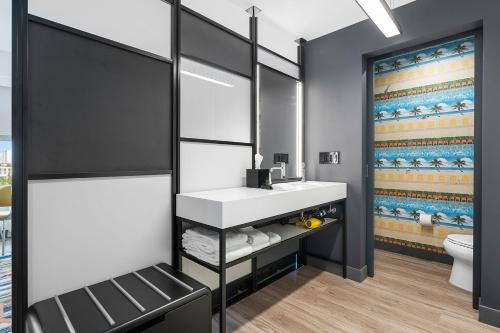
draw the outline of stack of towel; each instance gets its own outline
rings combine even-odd
[[[248,227],[240,229],[241,232],[247,235],[248,239],[248,243],[252,246],[252,252],[254,252],[281,241],[281,237],[278,234],[271,232],[264,233],[259,230],[252,227]]]
[[[281,241],[281,237],[278,234],[271,232],[264,233],[252,227],[242,228],[239,232],[229,231],[226,234],[226,263],[227,263],[250,254],[254,252]],[[186,252],[204,261],[217,266],[219,265],[219,237],[218,233],[201,227],[194,227],[196,228],[186,229],[182,236],[182,245]]]
[[[187,229],[182,236],[182,245],[187,253],[214,265],[219,265],[219,237],[217,232],[211,231],[201,227],[196,227],[191,229]],[[252,246],[247,243],[248,237],[246,234],[233,232],[230,231],[226,233],[226,262],[232,261],[252,253]]]

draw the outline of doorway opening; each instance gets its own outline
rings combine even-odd
[[[482,40],[480,31],[473,31],[375,57],[367,61],[367,154],[367,258],[369,275],[374,275],[374,248],[451,265],[462,262],[464,267],[453,266],[451,283],[473,293],[473,306],[477,308],[480,292],[480,259],[481,111],[481,76]],[[458,245],[460,252],[454,251]]]

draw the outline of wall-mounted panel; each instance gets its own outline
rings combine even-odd
[[[299,66],[276,55],[261,48],[258,48],[258,62],[265,65],[277,70],[290,76],[299,80],[300,76],[300,70]]]
[[[223,188],[239,187],[245,185],[246,169],[252,168],[252,147],[248,146],[243,146],[216,144],[185,142],[181,142],[180,153],[180,175],[181,193],[216,189]]]
[[[213,0],[209,1],[205,0],[181,0],[182,5],[187,7],[195,11],[236,32],[245,37],[249,37],[249,32],[248,13],[241,7],[228,0]]]
[[[251,76],[252,70],[252,48],[251,43],[205,21],[184,9],[181,13],[181,54],[201,59],[247,76]]]
[[[29,13],[56,22],[124,44],[165,57],[171,58],[171,5],[161,0],[108,0],[104,1],[96,0],[75,1],[59,0],[29,0]]]
[[[28,87],[29,171],[30,175],[87,173],[105,173],[121,171],[146,172],[171,169],[171,64],[132,52],[85,37],[76,32],[70,32],[31,20],[29,24]]]
[[[28,261],[29,304],[66,292],[147,266],[163,262],[171,262],[171,175],[166,175],[155,176],[29,181],[28,216]]]
[[[246,78],[183,58],[181,62],[181,107],[180,118],[181,126],[180,131],[181,137],[251,143],[251,81]]]

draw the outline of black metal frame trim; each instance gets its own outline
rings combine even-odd
[[[29,180],[38,180],[59,179],[82,178],[91,178],[114,177],[139,176],[158,175],[172,174],[172,170],[153,170],[149,171],[121,171],[99,172],[85,172],[79,173],[47,174],[30,174],[28,177]]]
[[[215,140],[207,139],[191,138],[181,137],[178,139],[182,142],[187,142],[206,143],[213,144],[228,145],[249,146],[253,146],[254,144],[250,142],[239,142],[231,141]]]
[[[249,23],[250,35],[252,42],[252,64],[251,73],[252,77],[251,86],[251,108],[250,106],[251,114],[250,116],[251,126],[252,158],[252,169],[256,168],[255,167],[255,156],[257,152],[257,115],[258,105],[259,101],[257,100],[258,92],[257,72],[258,70],[257,66],[258,52],[257,48],[258,44],[258,18],[253,14],[249,19]]]
[[[146,51],[118,42],[96,35],[80,30],[49,20],[30,14],[28,14],[28,21],[34,22],[53,28],[95,41],[114,47],[144,56],[164,62],[168,63],[172,63],[171,59]]]
[[[171,53],[173,62],[172,75],[173,73],[172,82],[172,166],[173,170],[172,175],[172,196],[171,200],[172,204],[172,213],[170,222],[172,226],[172,245],[177,244],[179,236],[179,232],[176,220],[176,196],[180,191],[180,178],[179,174],[180,170],[180,88],[180,26],[181,0],[173,0],[171,14]],[[181,270],[181,263],[179,259],[177,246],[172,246],[172,262],[174,267]]]

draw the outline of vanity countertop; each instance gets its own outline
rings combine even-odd
[[[347,190],[347,184],[338,182],[324,182],[308,181],[288,183],[290,187],[283,191],[242,187],[196,192],[177,194],[177,216],[222,229],[228,228],[303,209],[346,198]]]

